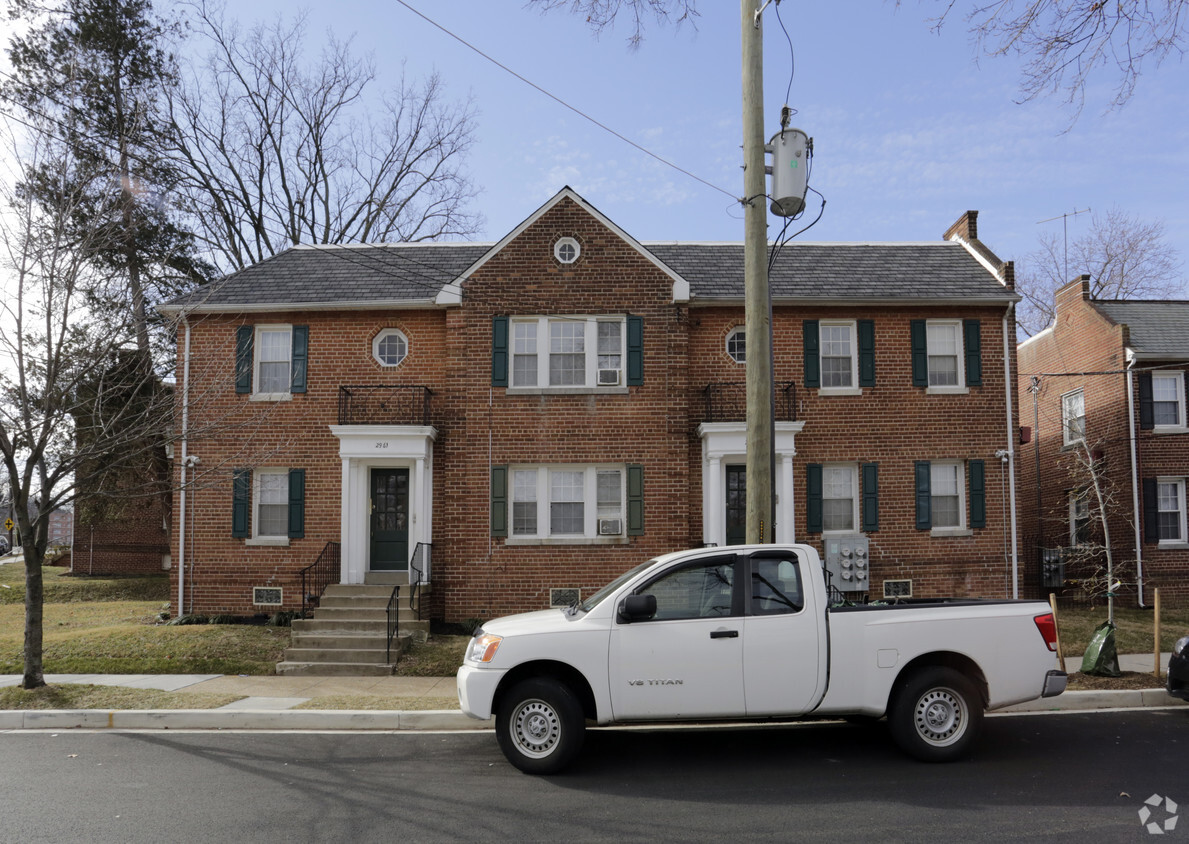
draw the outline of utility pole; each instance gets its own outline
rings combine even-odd
[[[745,239],[744,244],[746,381],[746,542],[774,542],[774,488],[773,484],[774,410],[771,316],[771,304],[767,263],[767,210],[763,108],[763,32],[758,0],[741,0],[744,194]]]

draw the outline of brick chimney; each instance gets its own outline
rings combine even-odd
[[[978,210],[968,210],[953,224],[949,228],[943,236],[943,240],[951,240],[956,236],[968,242],[977,241],[977,222]]]

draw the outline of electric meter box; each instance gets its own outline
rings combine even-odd
[[[870,568],[869,563],[869,539],[863,535],[846,535],[826,538],[824,566],[827,574],[827,582],[833,588],[843,592],[867,592],[869,587]]]

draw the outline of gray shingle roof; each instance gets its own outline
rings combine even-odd
[[[445,244],[397,244],[366,246],[305,246],[293,248],[165,305],[162,310],[261,310],[277,306],[347,308],[432,302],[444,285],[451,285],[490,249],[492,244]],[[788,245],[779,254],[770,276],[774,299],[937,301],[954,299],[1005,303],[1019,298],[996,280],[960,243],[942,241],[926,243],[809,243]],[[643,246],[690,284],[691,301],[743,299],[743,245],[731,243],[651,243]]]
[[[1093,306],[1113,321],[1128,326],[1131,346],[1139,354],[1150,358],[1189,359],[1189,301],[1140,301],[1092,300]]]

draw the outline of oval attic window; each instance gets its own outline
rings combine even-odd
[[[580,247],[578,241],[571,237],[563,237],[556,242],[554,248],[554,254],[556,259],[563,264],[572,264],[576,262],[580,254]]]

